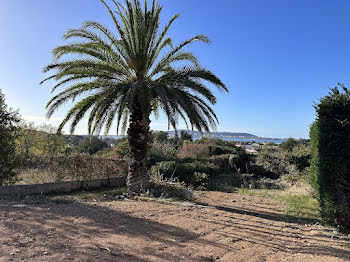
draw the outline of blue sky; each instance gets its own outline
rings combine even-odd
[[[247,132],[262,136],[275,137],[308,137],[309,126],[315,118],[312,102],[328,93],[328,88],[335,86],[338,81],[350,87],[350,1],[342,0],[325,1],[321,0],[223,0],[219,1],[205,0],[159,0],[164,6],[162,19],[167,22],[174,13],[182,14],[170,32],[176,44],[196,34],[207,34],[213,42],[209,45],[195,44],[190,48],[199,58],[202,65],[212,70],[224,81],[230,90],[229,94],[217,92],[218,104],[214,107],[220,121],[217,131]],[[44,77],[41,71],[44,66],[50,63],[52,49],[63,42],[61,36],[69,28],[79,27],[84,20],[97,20],[112,28],[112,23],[102,4],[97,0],[61,0],[57,1],[37,0],[2,0],[0,11],[0,87],[5,94],[7,103],[12,107],[19,110],[24,119],[38,123],[45,121],[45,105],[51,96],[49,83],[40,87],[39,83]],[[68,105],[56,113],[49,122],[56,126],[68,110]],[[159,120],[153,121],[152,129],[167,130],[167,121],[162,115]],[[86,133],[86,120],[78,126],[76,133]]]

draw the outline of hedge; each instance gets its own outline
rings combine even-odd
[[[319,103],[314,106],[316,110],[316,121],[311,125],[310,134],[312,155],[310,177],[310,181],[318,195],[322,216],[328,222],[334,223],[345,229],[350,229],[350,93],[343,85],[339,84],[340,89],[337,87],[333,88],[328,95],[320,99]]]

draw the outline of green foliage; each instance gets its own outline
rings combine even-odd
[[[193,135],[183,130],[181,130],[180,135],[180,140],[183,141],[193,141]]]
[[[319,151],[318,149],[319,145],[318,128],[318,124],[319,123],[315,122],[310,126],[310,138],[311,158],[311,164],[310,169],[309,180],[311,185],[314,189],[317,194],[319,193],[319,188],[318,181],[319,169],[320,165],[319,160]]]
[[[290,153],[290,155],[287,155],[286,158],[291,164],[295,165],[298,170],[301,171],[305,170],[306,168],[310,167],[311,153],[310,146],[304,145],[298,145],[294,147]]]
[[[165,178],[176,177],[181,181],[195,186],[201,185],[199,184],[204,183],[207,178],[202,175],[198,175],[198,173],[204,173],[213,176],[220,174],[221,169],[218,167],[212,164],[199,161],[188,162],[172,161],[164,161],[158,163],[151,167],[150,171],[150,175],[159,173],[164,175]]]
[[[316,221],[321,222],[321,219],[319,207],[317,200],[313,195],[306,184],[301,183],[296,186],[292,187],[287,190],[263,189],[251,189],[241,188],[237,190],[239,194],[242,194],[252,196],[256,196],[269,197],[277,199],[285,204],[285,213],[290,216],[295,218],[307,220],[312,221]]]
[[[153,132],[153,142],[162,143],[167,143],[168,139],[168,133],[164,131],[155,131],[157,132]]]
[[[129,144],[127,140],[128,139],[123,138],[118,140],[117,140],[116,144],[112,151],[112,155],[113,155],[117,156],[121,158],[125,158],[128,157],[130,153]]]
[[[305,140],[298,140],[290,138],[284,144],[277,146],[275,144],[271,145],[264,144],[263,149],[259,153],[254,164],[253,164],[252,168],[255,175],[274,179],[282,177],[292,182],[293,183],[301,179],[307,179],[307,171],[310,166],[310,160],[311,156],[309,143]]]
[[[286,214],[297,218],[309,220],[314,221],[320,221],[320,215],[319,206],[317,200],[315,198],[308,194],[290,195],[287,194],[283,195],[282,194],[276,197],[276,198],[286,204]]]
[[[308,141],[303,139],[295,140],[297,139],[289,138],[288,140],[280,144],[280,148],[282,149],[282,156],[289,165],[294,165],[296,169],[300,172],[303,172],[306,168],[310,167],[311,155],[310,146]]]
[[[108,148],[108,143],[97,137],[93,136],[94,137],[86,137],[78,146],[79,151],[82,153],[87,153],[91,155],[96,154],[97,152],[106,148]]]
[[[310,131],[312,154],[312,163],[310,175],[310,180],[313,187],[317,190],[320,202],[321,212],[322,217],[328,222],[335,223],[344,228],[350,229],[350,124],[349,120],[350,112],[350,93],[343,85],[339,84],[339,87],[332,88],[328,95],[320,99],[319,103],[314,105],[317,117],[315,122],[311,127]]]
[[[40,156],[49,157],[65,153],[67,148],[68,148],[68,144],[63,136],[55,133],[56,129],[50,125],[45,125],[37,126],[32,123],[28,123],[22,122],[19,127],[18,134],[16,141],[16,151],[20,161],[23,165],[26,162],[31,162],[35,158]]]
[[[17,128],[17,124],[19,121],[18,113],[7,107],[3,93],[0,88],[0,185],[9,184],[13,183],[16,179],[16,172],[13,171],[16,166],[15,141]]]
[[[293,138],[288,138],[288,139],[280,144],[280,147],[284,150],[291,152],[295,146],[296,147],[299,143],[298,140],[297,140]]]
[[[156,143],[152,143],[149,147],[149,160],[150,164],[153,164],[157,162],[164,161],[174,160],[176,157],[176,149],[170,144],[166,143],[162,143],[154,142]]]
[[[184,130],[181,130],[180,135],[179,137],[178,132],[175,131],[174,137],[170,138],[169,140],[170,144],[176,148],[177,149],[181,148],[184,145],[186,145],[192,142],[193,141],[193,137],[191,134]]]
[[[283,175],[287,174],[287,163],[279,154],[275,152],[271,152],[270,150],[265,148],[261,151],[260,151],[256,161],[257,166],[256,167],[254,171],[257,171],[257,173],[263,176],[264,176],[275,179],[280,177]]]

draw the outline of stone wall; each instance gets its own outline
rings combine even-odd
[[[60,193],[67,193],[72,192],[77,190],[88,189],[94,189],[106,187],[122,187],[126,186],[126,177],[121,177],[117,178],[102,179],[89,181],[75,181],[52,183],[25,185],[0,186],[0,195],[28,195],[37,194]]]

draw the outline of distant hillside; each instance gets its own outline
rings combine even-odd
[[[246,133],[226,132],[211,132],[211,137],[214,138],[218,138],[226,140],[232,140],[243,141],[247,140],[258,141],[264,140],[265,141],[270,141],[277,140],[277,143],[283,142],[286,139],[276,138],[270,138],[260,137],[252,134]],[[198,131],[184,130],[178,130],[178,134],[180,135],[181,131],[185,131],[191,134],[195,140],[200,138],[200,134]],[[103,139],[109,138],[116,139],[120,138],[122,136],[108,135],[105,137],[100,137]],[[168,132],[170,136],[174,136],[175,132],[176,131],[166,131]]]
[[[211,132],[211,137],[214,138],[224,138],[229,139],[227,138],[234,139],[241,139],[258,140],[262,139],[269,140],[273,140],[277,138],[265,138],[257,136],[252,134],[246,133],[224,132]],[[191,131],[183,130],[185,131],[191,134],[192,134],[195,139],[200,137],[200,133],[197,131]],[[169,134],[173,136],[174,136],[175,132],[176,131],[168,131]],[[178,133],[179,135],[182,130],[179,130]]]

